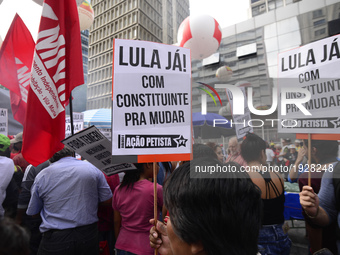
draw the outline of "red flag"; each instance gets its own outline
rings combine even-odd
[[[61,141],[65,138],[65,103],[68,99],[73,88],[84,83],[82,56],[80,28],[76,0],[45,0],[44,2],[40,24],[38,37],[35,49],[30,86],[31,88],[28,98],[28,104],[23,135],[23,156],[27,161],[35,166],[47,160],[56,152],[63,148]]]
[[[27,97],[29,89],[32,62],[35,44],[29,31],[18,14],[16,14],[4,40],[0,52],[0,84],[2,85],[10,90],[11,106],[14,119],[24,125],[26,108],[27,106]]]

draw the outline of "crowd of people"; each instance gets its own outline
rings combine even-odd
[[[193,147],[193,157],[191,161],[157,163],[157,223],[154,218],[154,206],[153,163],[138,163],[135,170],[126,171],[122,179],[117,175],[108,176],[85,160],[76,159],[72,150],[66,147],[57,153],[49,160],[35,167],[26,162],[21,153],[22,133],[10,138],[0,134],[0,200],[0,254],[22,255],[35,254],[43,255],[58,254],[152,255],[156,248],[161,255],[202,254],[290,254],[291,242],[284,226],[285,181],[297,182],[301,191],[300,200],[306,222],[306,228],[311,254],[326,248],[329,254],[338,254],[340,243],[338,238],[340,218],[340,164],[338,164],[338,141],[311,141],[312,166],[307,166],[307,141],[295,140],[293,145],[288,137],[277,144],[271,141],[267,142],[255,134],[247,134],[241,142],[235,137],[230,138],[226,149],[221,145],[211,142],[205,144],[195,143]],[[236,169],[236,171],[219,171],[208,177],[204,175],[192,175],[198,168],[211,166],[228,169]],[[312,184],[308,187],[308,170],[313,170],[312,175]],[[278,166],[286,166],[289,171],[284,171]]]

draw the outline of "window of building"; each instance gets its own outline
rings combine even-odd
[[[323,19],[313,22],[313,26],[316,27],[322,25],[326,23],[326,20],[324,19]]]
[[[318,9],[318,10],[313,11],[313,19],[315,19],[323,16],[323,10],[322,9]]]
[[[314,33],[316,37],[320,36],[326,33],[326,28],[321,28],[323,29],[316,30]]]

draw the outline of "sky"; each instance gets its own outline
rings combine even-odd
[[[236,0],[238,1],[230,0],[190,0],[190,15],[194,15],[207,14],[215,18],[222,28],[232,25],[245,20],[248,18],[249,0]],[[16,13],[18,13],[30,31],[35,41],[37,37],[42,7],[33,1],[31,0],[3,0],[0,6],[0,36],[3,41]]]

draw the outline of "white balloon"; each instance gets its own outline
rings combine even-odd
[[[216,20],[212,17],[208,15],[201,15],[199,16],[191,16],[185,19],[180,26],[178,32],[178,41],[181,47],[185,47],[191,49],[191,55],[192,59],[202,59],[208,57],[215,52],[219,47],[222,36],[221,29],[219,25]]]
[[[231,69],[229,69],[231,68],[227,66],[223,66],[219,68],[218,68],[216,72],[216,77],[217,77],[219,81],[227,81],[232,77],[232,73],[233,73]]]

